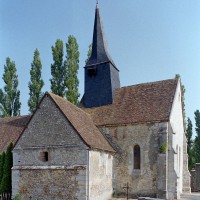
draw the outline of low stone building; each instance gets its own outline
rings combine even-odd
[[[191,169],[191,188],[192,192],[200,192],[200,163],[196,163],[195,167],[192,171]]]
[[[14,160],[12,174],[13,195],[20,194],[23,200],[30,198],[48,200],[52,199],[107,200],[113,197],[125,197],[124,185],[129,184],[129,197],[135,197],[142,196],[157,197],[171,200],[180,198],[180,194],[185,191],[190,193],[190,174],[187,167],[187,154],[186,137],[184,131],[181,86],[180,79],[172,79],[140,84],[126,87],[120,87],[119,71],[108,52],[103,31],[98,6],[96,7],[92,49],[92,54],[85,67],[85,91],[79,107],[73,105],[66,100],[51,93],[46,93],[40,103],[35,113],[31,116],[4,119],[0,120],[0,135],[3,141],[0,147],[4,148],[11,141],[15,143],[13,154]]]
[[[80,109],[60,97],[50,93],[46,93],[36,111],[27,124],[16,144],[13,151],[13,164],[12,175],[13,185],[12,189],[14,195],[20,193],[23,199],[27,199],[31,196],[34,199],[76,199],[86,199],[87,196],[90,199],[108,199],[112,194],[112,166],[113,158],[112,154],[115,152],[108,142],[93,123],[89,116]]]

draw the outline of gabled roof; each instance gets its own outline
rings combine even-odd
[[[117,125],[123,124],[138,123],[152,122],[161,121],[168,121],[170,114],[175,93],[177,86],[177,79],[170,79],[156,82],[140,84],[116,89],[114,99],[114,103],[111,105],[94,108],[83,108],[83,110],[90,114],[96,126]]]
[[[12,142],[14,145],[17,140],[28,122],[30,118],[30,116],[17,116],[19,117],[1,118],[0,119],[0,152],[5,151],[6,151],[7,146]]]
[[[90,58],[86,65],[86,67],[88,67],[92,65],[95,65],[101,63],[107,62],[111,62],[116,69],[117,69],[112,59],[109,54],[107,46],[105,39],[104,31],[103,29],[103,25],[100,14],[98,4],[97,4],[95,13],[95,17],[93,34],[92,49],[92,53]]]
[[[111,146],[102,134],[94,124],[92,118],[85,112],[79,108],[63,98],[52,93],[47,93],[52,99],[56,104],[64,115],[69,121],[83,140],[86,144],[87,145],[92,148],[97,149],[113,152],[115,152]]]
[[[178,79],[169,79],[169,80],[140,84],[121,88],[116,90],[113,104],[111,105],[94,108],[84,108],[80,109],[61,97],[51,93],[47,93],[55,103],[64,115],[69,121],[86,144],[92,148],[114,152],[113,149],[96,126],[116,125],[136,123],[155,122],[169,121],[170,114],[176,90]],[[11,141],[14,145],[15,143],[30,120],[31,116],[18,116],[20,117],[2,118],[0,120],[0,150],[4,152]]]

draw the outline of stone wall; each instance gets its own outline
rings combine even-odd
[[[125,190],[122,188],[129,182],[130,190],[129,188],[130,197],[145,196],[149,196],[156,197],[158,190],[157,191],[158,171],[158,160],[159,150],[161,143],[159,132],[161,127],[166,126],[167,123],[150,123],[148,124],[139,124],[122,126],[114,127],[101,127],[101,131],[105,134],[109,135],[110,139],[114,143],[116,144],[115,147],[119,153],[114,156],[113,163],[113,173],[114,171],[113,182],[114,196],[117,197],[121,196],[125,196]],[[139,145],[141,154],[141,169],[134,169],[133,154],[134,154],[133,150],[135,145]],[[161,173],[165,174],[165,170]],[[166,188],[164,186],[163,192]]]
[[[49,96],[45,96],[39,107],[32,117],[27,127],[17,143],[14,150],[21,149],[27,150],[29,149],[46,148],[53,146],[57,148],[77,148],[86,149],[86,145],[82,140],[79,135],[68,120],[64,116],[56,105]]]
[[[185,134],[184,136],[183,151],[183,189],[182,191],[187,193],[191,193],[191,175],[188,169],[188,161],[187,146],[187,140]]]
[[[160,124],[159,133],[159,148],[157,166],[157,197],[165,199],[167,199],[168,195],[168,172],[167,174],[169,166],[168,159],[169,146],[168,123],[162,123]]]
[[[112,196],[113,191],[112,182],[113,170],[112,172],[113,157],[112,155],[104,152],[94,151],[90,151],[89,154],[89,199],[92,200],[107,200],[111,198]]]
[[[86,200],[86,171],[83,167],[78,169],[74,168],[68,169],[58,169],[60,168],[55,169],[51,168],[52,169],[46,168],[47,169],[41,168],[43,169],[37,168],[28,168],[13,168],[13,175],[14,178],[13,183],[14,191],[18,190],[18,192],[21,196],[21,199],[24,200],[30,199],[34,200],[41,199],[39,200],[71,199]]]
[[[171,146],[170,152],[171,154],[171,160],[173,159],[174,164],[175,165],[170,167],[168,172],[169,176],[168,179],[170,180],[174,179],[174,176],[178,176],[177,177],[176,191],[172,191],[174,187],[172,187],[170,181],[167,188],[171,187],[170,192],[175,194],[178,199],[183,191],[190,192],[190,174],[188,168],[188,162],[186,138],[185,136],[184,127],[183,115],[182,102],[181,85],[179,79],[177,86],[171,111],[170,116],[170,128],[171,128],[169,136],[171,137],[172,141],[170,144]],[[172,158],[172,154],[174,155],[174,159]],[[175,169],[175,173],[174,175],[174,171]]]
[[[178,185],[180,185],[180,179],[178,169],[178,164],[177,160],[180,156],[176,150],[174,150],[173,145],[174,134],[171,126],[169,122],[168,127],[168,145],[167,160],[168,158],[167,167],[167,173],[168,171],[167,184],[166,195],[167,199],[179,199],[180,195],[180,192],[178,192]]]
[[[30,195],[34,199],[39,199],[48,200],[53,199],[74,199],[76,198],[82,200],[87,198],[88,192],[87,185],[88,177],[88,148],[75,130],[49,97],[45,97],[40,105],[40,108],[36,111],[27,127],[17,143],[13,151],[13,163],[12,178],[13,196],[19,193],[22,195],[22,200],[27,200]]]
[[[200,192],[200,163],[196,163],[195,167],[191,172],[191,188],[192,192]]]

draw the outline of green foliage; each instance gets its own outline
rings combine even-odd
[[[198,110],[196,110],[194,114],[195,114],[195,122],[196,128],[195,129],[197,134],[197,138],[198,136],[200,139],[200,111]]]
[[[21,200],[21,196],[18,194],[12,199],[15,200]]]
[[[195,114],[195,121],[196,129],[195,127],[196,132],[196,136],[194,142],[194,151],[195,161],[196,163],[200,163],[200,111],[198,110],[196,110],[194,114]]]
[[[78,45],[75,37],[70,35],[68,38],[68,41],[66,45],[66,50],[67,52],[65,64],[66,70],[66,75],[65,84],[67,89],[66,96],[67,100],[76,105],[79,103],[78,100],[79,94],[78,90],[79,82],[77,75],[78,75],[79,63],[79,54]]]
[[[7,148],[5,156],[5,161],[3,169],[3,176],[0,187],[0,191],[3,193],[11,193],[12,189],[11,176],[11,169],[13,165],[13,161],[12,154],[13,144],[11,143]]]
[[[186,138],[187,138],[188,149],[191,149],[192,147],[193,142],[192,139],[192,122],[189,117],[187,120]]]
[[[4,88],[4,92],[1,88],[0,91],[0,117],[15,116],[20,115],[20,110],[21,106],[20,99],[20,92],[18,89],[18,77],[16,73],[16,67],[14,62],[9,59],[11,58],[7,58],[6,60],[6,64],[4,66],[4,70],[3,79],[5,84]]]
[[[167,149],[167,145],[168,144],[164,143],[160,146],[159,151],[160,149],[160,153],[166,153]]]
[[[55,46],[52,46],[52,50],[53,60],[54,61],[52,65],[51,63],[51,72],[52,78],[50,79],[51,85],[51,89],[53,93],[58,95],[62,97],[65,95],[66,86],[65,85],[65,81],[66,71],[65,67],[63,63],[63,41],[58,39],[55,44]]]
[[[187,145],[188,161],[188,167],[190,171],[194,166],[195,162],[193,147],[192,132],[193,134],[192,129],[192,122],[189,117],[187,120],[186,139],[187,137]]]
[[[0,156],[0,183],[1,183],[3,176],[3,171],[5,160],[5,152],[3,152]],[[1,194],[1,190],[0,192]]]
[[[87,60],[86,58],[85,63],[86,65],[89,60],[91,56],[92,52],[92,45],[91,43],[88,47]]]
[[[31,65],[30,75],[29,88],[29,97],[30,95],[28,102],[29,110],[32,114],[36,108],[39,103],[40,100],[42,96],[42,94],[41,90],[44,85],[44,83],[41,77],[42,64],[41,63],[40,54],[37,48],[34,53],[34,56],[33,61]]]

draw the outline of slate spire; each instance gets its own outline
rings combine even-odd
[[[99,63],[110,62],[115,66],[115,65],[108,52],[108,50],[107,46],[103,29],[103,25],[102,23],[100,14],[99,9],[98,1],[97,0],[95,15],[94,27],[93,34],[92,51],[91,57],[90,58],[86,65],[86,67],[89,66],[99,64]]]
[[[105,40],[105,36],[104,36],[102,23],[99,11],[98,2],[97,4],[95,14],[94,28],[93,35],[92,52],[91,56],[89,60],[84,68],[85,72],[85,84],[84,93],[83,97],[81,101],[84,107],[89,108],[102,106],[112,104],[113,102],[114,95],[116,88],[120,88],[119,71],[116,67],[109,54],[107,48]]]

